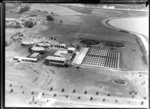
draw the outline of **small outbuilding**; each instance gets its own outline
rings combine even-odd
[[[34,46],[30,49],[35,52],[40,52],[45,51],[45,48],[44,47],[40,47]]]
[[[32,45],[35,43],[32,41],[22,41],[21,45],[23,46],[27,46]]]
[[[68,47],[68,53],[74,53],[76,49],[73,47]]]

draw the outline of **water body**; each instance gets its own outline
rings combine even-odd
[[[149,35],[148,31],[149,29],[149,18],[147,17],[140,17],[136,18],[122,18],[114,19],[109,21],[109,25],[110,23],[111,25],[116,27],[119,28],[130,31],[142,34],[146,36],[147,38]]]

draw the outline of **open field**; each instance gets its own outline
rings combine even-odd
[[[32,37],[36,39],[40,33],[40,37],[56,37],[56,42],[61,42],[70,43],[74,44],[79,43],[82,38],[97,40],[114,41],[123,42],[126,46],[116,50],[121,54],[120,59],[120,70],[111,70],[84,66],[79,68],[72,66],[68,68],[49,66],[43,64],[44,60],[40,60],[40,61],[36,63],[24,62],[18,62],[11,59],[15,56],[25,56],[29,55],[28,48],[21,46],[21,41],[12,41],[11,46],[6,46],[6,59],[5,86],[5,105],[14,107],[17,106],[29,106],[34,107],[43,106],[41,107],[47,106],[52,107],[50,106],[59,107],[83,106],[85,107],[89,105],[91,106],[105,107],[114,105],[114,107],[119,106],[131,107],[133,106],[138,107],[140,106],[147,107],[148,87],[148,65],[144,64],[142,57],[142,53],[134,35],[109,28],[103,24],[102,20],[112,17],[118,17],[145,16],[148,14],[145,12],[136,12],[95,9],[92,9],[90,13],[78,9],[76,12],[75,6],[73,10],[72,10],[68,8],[53,4],[30,4],[31,10],[28,12],[22,13],[26,15],[33,13],[36,10],[42,10],[38,14],[37,18],[45,21],[38,24],[32,28],[25,28],[24,39],[29,38],[29,40],[34,40],[28,36],[32,35]],[[43,10],[49,12],[53,11],[55,15],[51,15],[56,19],[52,22],[44,20],[47,14],[43,14]],[[14,29],[6,29],[6,38],[8,41],[15,32],[19,31]],[[122,85],[114,84],[113,81],[119,79],[123,80],[128,84]],[[53,102],[47,99],[55,99],[57,102]],[[59,24],[59,20],[63,20],[62,24]],[[37,98],[41,93],[45,93],[38,98]],[[137,93],[132,95],[130,92]],[[9,13],[5,15],[9,17]],[[13,90],[11,93],[11,88]],[[61,91],[64,89],[64,92]],[[91,101],[91,97],[93,97]],[[129,71],[122,71],[127,70]]]

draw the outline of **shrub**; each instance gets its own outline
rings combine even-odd
[[[18,7],[18,13],[20,14],[25,12],[29,10],[31,8],[28,6],[22,6]]]
[[[59,20],[59,22],[61,25],[63,21],[61,20]]]
[[[34,25],[32,21],[25,21],[25,24],[24,22],[25,27],[32,28]]]
[[[54,21],[54,18],[52,16],[48,15],[47,16],[47,20],[50,21]]]

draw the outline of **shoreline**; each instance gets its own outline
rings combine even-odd
[[[108,18],[103,20],[102,23],[103,24],[107,27],[114,29],[118,31],[126,31],[128,33],[135,35],[137,39],[141,39],[139,40],[140,42],[139,46],[142,48],[144,48],[144,53],[143,50],[141,52],[143,53],[144,59],[145,57],[147,62],[145,63],[148,63],[148,57],[149,53],[148,46],[148,37],[147,37],[143,34],[135,32],[134,33],[131,29],[130,31],[125,29],[119,28],[114,25],[111,24],[110,21],[116,19],[122,19],[124,18],[112,17],[113,18]],[[133,17],[135,18],[140,18],[142,17]],[[127,18],[129,18],[130,20],[130,17]],[[132,17],[133,18],[132,16],[131,19]]]

